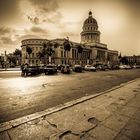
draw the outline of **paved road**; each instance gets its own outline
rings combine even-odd
[[[109,71],[91,72],[77,73],[73,73],[69,75],[60,74],[52,75],[44,76],[46,75],[41,75],[34,77],[29,77],[25,78],[21,77],[19,72],[14,72],[10,73],[6,72],[8,74],[2,73],[0,73],[0,123],[17,118],[23,116],[27,115],[58,105],[78,98],[103,91],[104,91],[122,83],[129,81],[136,78],[140,77],[140,69],[135,69],[131,70],[123,70]]]

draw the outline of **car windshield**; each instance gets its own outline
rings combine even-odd
[[[37,66],[28,66],[28,68],[37,68]]]
[[[54,68],[54,66],[45,66],[48,68]]]
[[[73,67],[81,67],[81,65],[76,65]]]
[[[87,65],[87,67],[91,67],[91,65]]]

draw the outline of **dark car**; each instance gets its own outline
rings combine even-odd
[[[111,68],[107,65],[101,64],[95,64],[97,65],[93,65],[95,66],[97,70],[106,71],[104,70],[109,70]]]
[[[39,66],[28,66],[26,69],[26,73],[27,77],[29,74],[32,75],[40,74],[40,71]]]
[[[70,72],[70,66],[68,65],[62,65],[61,69],[61,73],[65,73],[69,74]]]
[[[80,65],[74,65],[73,67],[73,71],[78,72],[82,72],[82,66]]]
[[[106,70],[110,70],[111,68],[111,66],[109,65],[105,65],[107,64],[103,65],[105,71]]]
[[[40,73],[44,73],[44,71],[45,65],[43,64],[41,65],[39,65]]]
[[[47,76],[47,74],[52,74],[57,73],[57,66],[52,64],[48,64],[50,65],[46,65],[44,68],[44,72]]]
[[[95,64],[94,67],[96,67],[96,70],[105,70],[103,65],[101,64]]]
[[[62,64],[58,64],[57,67],[58,70],[61,70],[62,66]]]
[[[119,70],[119,68],[120,70],[119,65],[112,65],[111,68],[111,70]]]

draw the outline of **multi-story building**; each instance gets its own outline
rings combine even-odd
[[[129,65],[140,65],[140,55],[134,55],[132,56],[125,56],[125,57],[127,60]]]
[[[27,39],[22,41],[22,46],[21,44],[22,50],[22,63],[27,63],[35,65],[38,64],[42,63],[42,62],[39,57],[38,54],[43,48],[43,44],[46,43],[51,42],[52,44],[56,43],[59,45],[58,46],[54,48],[54,52],[55,52],[52,57],[52,63],[59,64],[63,64],[67,63],[72,65],[75,64],[79,64],[80,62],[84,65],[88,63],[93,64],[97,63],[108,64],[114,64],[118,63],[118,51],[110,50],[108,50],[107,45],[108,44],[101,43],[100,40],[100,32],[98,29],[98,24],[96,20],[92,17],[92,13],[90,10],[88,18],[84,21],[83,26],[83,30],[81,33],[81,42],[79,43],[73,42],[69,40],[71,47],[70,51],[65,51],[64,46],[64,41],[65,43],[66,39],[56,39],[52,40],[42,39]],[[26,51],[27,46],[31,48],[32,50],[32,52],[29,56]],[[81,46],[82,46],[83,49],[82,53],[78,53],[78,47]],[[49,59],[48,61],[48,57],[44,58],[47,60],[46,63],[48,63]]]

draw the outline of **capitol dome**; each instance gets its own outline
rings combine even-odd
[[[87,43],[100,42],[100,32],[98,30],[98,24],[96,20],[96,18],[95,20],[92,16],[92,12],[90,10],[89,15],[89,17],[84,21],[83,26],[83,31],[81,33],[81,43]]]
[[[92,12],[90,10],[89,15],[89,16],[84,22],[84,26],[92,24],[92,25],[97,26],[98,26],[97,23],[96,18],[95,20],[92,16]]]

